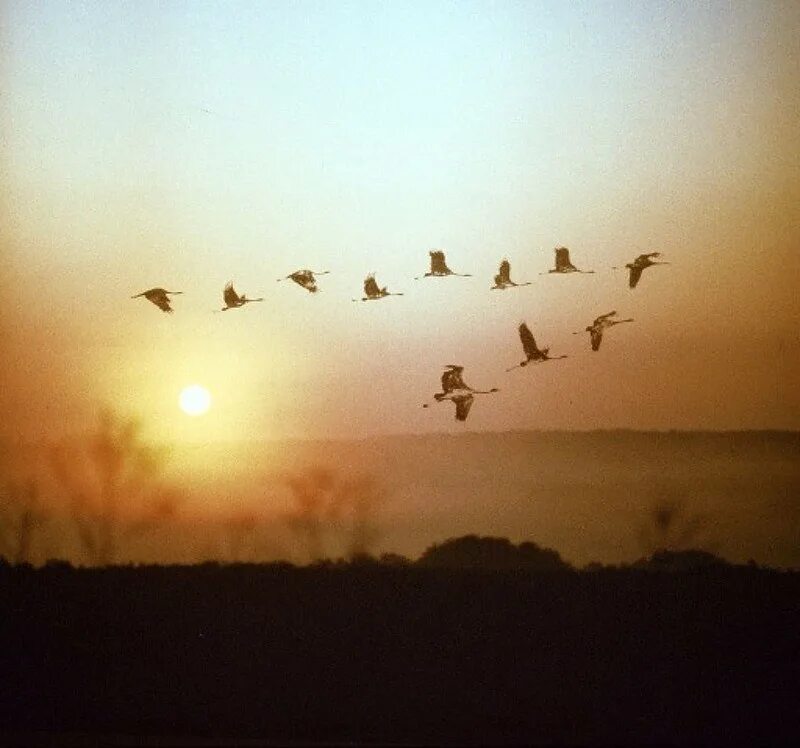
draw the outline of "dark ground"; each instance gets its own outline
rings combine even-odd
[[[337,567],[241,566],[148,567],[75,570],[68,566],[12,567],[0,562],[0,742],[83,743],[101,736],[171,745],[218,738],[246,745],[253,739],[282,742],[590,743],[797,743],[800,733],[800,575],[740,567],[664,573],[628,569],[593,572],[465,571],[369,564]]]

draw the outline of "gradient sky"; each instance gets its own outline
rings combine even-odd
[[[46,438],[87,423],[101,402],[140,416],[157,438],[182,440],[346,436],[407,432],[539,428],[800,428],[798,305],[800,230],[800,92],[800,6],[795,2],[629,3],[595,2],[443,3],[5,2],[0,13],[2,32],[1,326],[4,362],[0,380],[3,433]],[[468,384],[502,390],[476,404],[466,425],[455,423],[449,403],[424,411],[418,406],[437,390],[441,365],[463,363]],[[522,319],[564,361],[504,374],[522,356],[515,328]],[[598,354],[572,333],[613,308],[637,322],[611,331]],[[648,270],[635,292],[612,266],[658,249],[672,265]],[[196,381],[213,391],[214,409],[193,420],[176,408],[179,389]],[[330,270],[317,297],[275,279],[300,267]],[[451,268],[476,277],[418,280],[432,247],[445,248]],[[574,263],[598,272],[583,276],[542,276],[560,243],[571,247]],[[404,296],[369,304],[351,304],[369,271]],[[154,285],[183,290],[170,317],[131,295]],[[215,316],[225,281],[266,302]],[[533,286],[501,293],[488,288],[504,255],[518,280],[533,280]]]

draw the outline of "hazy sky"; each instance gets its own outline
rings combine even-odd
[[[371,433],[536,428],[800,428],[798,300],[800,233],[800,92],[800,5],[793,2],[247,3],[7,2],[0,11],[2,148],[2,363],[0,405],[4,431],[37,438],[77,427],[103,402],[141,416],[159,438],[204,440],[293,436],[367,436]],[[463,363],[468,384],[502,391],[476,403],[466,425],[454,422],[451,404],[419,408],[437,389],[442,364]],[[569,359],[505,374],[522,357],[515,327],[524,318],[540,341]],[[611,331],[598,354],[572,333],[613,308],[637,321]],[[648,270],[634,292],[612,267],[655,249],[673,264]],[[215,407],[195,420],[177,410],[178,391],[195,381],[211,389]],[[445,248],[450,266],[475,277],[417,280],[433,247]],[[351,304],[369,271],[405,296],[368,304]],[[275,279],[301,267],[330,270],[316,296]],[[542,276],[560,243],[594,276]],[[131,295],[154,285],[183,290],[172,316]],[[227,280],[265,303],[215,315]],[[488,288],[503,256],[528,287],[500,293]]]

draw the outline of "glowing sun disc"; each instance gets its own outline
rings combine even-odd
[[[181,391],[179,398],[179,404],[181,409],[187,414],[193,416],[201,415],[207,412],[211,403],[211,395],[207,389],[199,385],[193,385],[185,388]]]

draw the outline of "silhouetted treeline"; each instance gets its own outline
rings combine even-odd
[[[663,552],[634,568],[598,567],[582,572],[569,569],[552,550],[471,536],[433,546],[414,564],[398,556],[322,562],[310,566],[223,564],[76,569],[62,562],[38,568],[0,564],[0,649],[4,654],[0,693],[0,740],[25,743],[35,732],[58,736],[79,734],[309,741],[485,743],[788,743],[798,739],[800,574],[726,564],[709,553]],[[484,565],[464,550],[477,548]]]
[[[418,564],[425,566],[458,569],[487,569],[492,570],[515,569],[523,569],[539,571],[563,571],[571,568],[555,550],[541,548],[536,544],[528,541],[515,545],[505,538],[468,536],[449,540],[439,545],[434,545],[426,550],[419,559]]]

